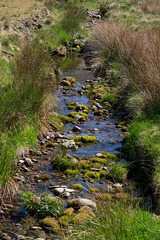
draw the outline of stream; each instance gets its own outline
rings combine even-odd
[[[123,134],[120,128],[116,128],[116,122],[120,122],[120,119],[110,118],[105,119],[96,117],[90,111],[88,117],[88,118],[85,122],[76,124],[68,123],[64,124],[64,126],[61,131],[68,139],[77,135],[80,136],[87,135],[91,136],[95,136],[97,140],[96,142],[88,145],[83,145],[76,150],[70,150],[66,153],[71,155],[75,155],[79,157],[84,157],[95,156],[98,152],[103,151],[111,153],[116,153],[120,155],[120,150],[122,146]],[[64,203],[64,208],[65,208],[69,200],[76,197],[81,197],[90,199],[93,197],[88,192],[89,187],[94,187],[104,189],[108,186],[108,180],[91,181],[87,181],[83,179],[81,175],[77,176],[66,177],[66,175],[53,169],[50,159],[54,159],[58,151],[58,147],[56,150],[50,151],[48,155],[38,156],[37,161],[34,165],[34,167],[31,171],[25,172],[25,177],[26,181],[24,185],[24,189],[35,193],[39,193],[48,192],[54,194],[49,189],[50,184],[61,185],[69,187],[73,184],[80,184],[83,186],[83,190],[80,192],[76,192],[67,199]],[[67,76],[73,77],[77,80],[78,84],[73,90],[67,91],[62,91],[59,83],[56,88],[56,92],[55,97],[57,101],[57,107],[56,111],[61,115],[67,116],[67,114],[71,112],[68,108],[66,104],[69,101],[76,102],[84,105],[89,106],[89,100],[87,96],[78,94],[78,90],[82,89],[83,85],[86,84],[86,80],[93,80],[94,78],[92,72],[88,70],[87,66],[83,57],[79,57],[77,53],[68,53],[67,58],[62,60],[61,67],[61,71],[60,78],[62,79]],[[3,223],[7,223],[11,227],[13,231],[17,231],[24,234],[24,231],[21,230],[21,220],[27,218],[28,214],[22,205],[20,201],[19,201],[15,203],[16,210],[13,212],[10,220],[6,218],[1,220]],[[45,181],[37,181],[36,176],[40,174],[47,174],[51,177]],[[82,131],[78,134],[72,131],[74,125],[80,127]],[[119,162],[127,162],[123,159],[120,159]]]

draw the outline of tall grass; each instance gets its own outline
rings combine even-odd
[[[159,217],[155,216],[153,217],[149,211],[141,210],[138,206],[134,208],[131,204],[129,205],[123,201],[117,202],[104,201],[100,200],[98,203],[98,210],[95,219],[87,221],[89,222],[80,226],[74,226],[73,233],[69,236],[65,238],[66,240],[73,239],[79,240],[83,239],[88,240],[94,239],[103,240],[128,240],[132,239],[141,240],[148,240],[152,239],[157,240],[160,238],[160,234],[159,227],[160,221]]]
[[[123,91],[132,94],[133,92],[138,94],[139,98],[143,104],[141,105],[144,111],[150,111],[152,108],[154,112],[160,113],[160,47],[159,43],[160,39],[159,32],[154,29],[140,30],[136,32],[131,30],[126,27],[119,26],[109,21],[105,21],[97,27],[93,38],[95,42],[103,52],[107,63],[116,61],[121,63],[123,69],[123,73],[125,73],[125,78],[123,78],[121,83],[123,87]]]
[[[136,4],[140,4],[142,10],[145,12],[153,14],[159,14],[160,12],[160,0],[128,0],[129,3]]]
[[[51,62],[47,54],[42,47],[33,42],[26,41],[23,46],[21,54],[19,55],[13,63],[10,76],[12,76],[12,80],[5,86],[0,88],[0,103],[1,107],[0,116],[0,157],[1,155],[0,164],[0,184],[3,185],[8,178],[12,175],[16,168],[16,159],[18,154],[26,147],[31,147],[36,145],[37,138],[39,131],[39,120],[45,117],[45,112],[43,109],[43,104],[45,99],[49,92],[53,90],[53,80],[47,77],[51,68]]]

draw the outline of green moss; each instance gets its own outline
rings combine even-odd
[[[83,186],[80,184],[74,184],[70,187],[73,189],[78,190],[83,190]]]
[[[75,141],[76,142],[89,143],[95,142],[96,141],[96,137],[92,136],[75,136],[77,137],[69,138]]]
[[[76,123],[77,121],[75,119],[64,116],[60,115],[60,118],[63,123]]]
[[[65,174],[72,175],[77,175],[79,172],[79,170],[75,170],[67,169],[65,172]]]
[[[95,168],[100,169],[101,165],[101,163],[95,162],[96,163],[92,163],[91,166],[93,168]]]
[[[44,180],[48,180],[50,177],[50,175],[48,174],[44,174],[40,176],[36,179]]]
[[[76,215],[73,219],[74,223],[79,225],[80,224],[84,224],[86,221],[87,220],[90,218],[89,215],[82,212],[83,213],[80,213],[76,214]]]
[[[100,170],[102,171],[99,171],[100,177],[103,177],[108,175],[108,172],[104,170]]]
[[[91,167],[90,161],[86,160],[83,160],[79,161],[79,168],[82,169],[87,169]]]
[[[76,115],[79,115],[85,118],[89,117],[88,116],[86,113],[78,112],[79,113],[75,112],[70,112],[72,113],[67,114],[67,116],[72,118],[76,118]]]
[[[110,159],[114,161],[118,161],[118,156],[117,158],[116,154],[112,154],[107,152],[101,151],[100,153],[108,157],[106,158],[109,159]]]
[[[87,190],[90,192],[99,192],[99,189],[95,187],[91,187]]]
[[[86,178],[87,177],[94,178],[99,178],[100,176],[100,174],[98,172],[96,173],[92,171],[89,171],[85,173]]]
[[[53,218],[49,217],[46,217],[46,218],[39,221],[40,225],[42,226],[52,228],[50,229],[56,233],[58,233],[60,230],[60,226],[58,222]]]
[[[75,106],[71,105],[69,105],[68,108],[70,110],[74,110],[75,108]]]
[[[59,222],[65,226],[67,226],[69,224],[70,220],[69,216],[68,215],[64,215],[59,218]]]
[[[71,217],[72,213],[73,215],[74,209],[71,207],[67,209],[62,213],[65,215],[69,215],[67,216]]]
[[[84,110],[88,111],[89,108],[87,106],[80,104],[81,105],[77,105],[75,109],[77,110],[75,111],[78,111],[80,107],[83,111]]]
[[[95,163],[107,164],[108,160],[107,162],[107,159],[103,158],[97,158],[99,157],[91,159],[92,162]]]
[[[81,207],[78,211],[78,213],[82,213],[87,214],[90,216],[95,217],[95,213],[94,215],[93,210],[91,207],[87,206],[85,206]]]
[[[106,201],[110,201],[112,199],[112,195],[107,193],[103,193],[105,194],[101,194],[102,199]]]
[[[71,163],[68,158],[57,157],[53,160],[52,164],[54,169],[61,170],[59,171],[64,171],[68,169],[69,168],[71,168]]]

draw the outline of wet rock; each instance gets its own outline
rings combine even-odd
[[[30,229],[33,230],[42,230],[42,228],[38,226],[31,226]]]
[[[24,159],[26,166],[32,167],[33,165],[33,163],[31,159],[29,158],[24,158]]]
[[[37,150],[33,152],[34,155],[41,156],[42,154],[43,153],[39,150]]]
[[[0,209],[0,215],[3,215],[4,213],[4,211]]]
[[[61,81],[60,84],[61,86],[65,86],[70,87],[71,85],[71,83],[69,81],[65,80]]]
[[[92,107],[95,112],[97,109],[97,108],[94,104]]]
[[[79,209],[84,206],[88,206],[94,209],[97,209],[96,204],[96,203],[88,199],[80,198],[75,198],[77,199],[73,199],[68,202],[67,208],[70,207],[72,207],[77,210],[78,209]]]
[[[50,217],[46,217],[46,218],[39,221],[41,225],[41,226],[49,228],[51,231],[58,233],[60,230],[60,226],[58,222],[59,221],[57,221],[53,218]]]
[[[67,139],[66,138],[66,136],[61,134],[58,132],[55,133],[55,138]]]
[[[25,161],[20,159],[19,161],[18,159],[18,163],[23,164],[25,163]]]
[[[25,178],[22,176],[14,176],[13,179],[19,181],[23,183],[25,182]]]
[[[70,197],[70,193],[68,192],[64,192],[64,194],[63,192],[61,196],[65,198],[66,198]]]
[[[37,177],[38,180],[46,180],[50,179],[50,175],[48,174],[44,174],[42,175]]]
[[[71,163],[73,167],[74,166],[78,164],[78,159],[77,159],[74,157],[70,155],[67,155],[67,157]]]
[[[106,156],[101,153],[97,153],[96,156],[96,157],[101,158],[108,158]]]
[[[48,152],[44,151],[42,151],[43,156],[44,155],[48,155]]]
[[[70,148],[75,145],[75,144],[74,140],[68,140],[61,145],[67,148]]]
[[[74,132],[81,132],[82,130],[80,127],[76,126],[74,126],[72,130]]]
[[[100,103],[97,102],[96,104],[95,102],[95,106],[98,108],[102,109],[102,105],[101,107]]]
[[[76,151],[80,148],[76,145],[73,145],[71,148],[72,151]]]
[[[103,110],[96,110],[95,112],[94,110],[94,115],[97,116],[102,116],[103,114]]]

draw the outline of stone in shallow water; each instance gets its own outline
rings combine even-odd
[[[77,199],[73,199],[69,201],[67,207],[72,207],[77,210],[78,209],[79,209],[84,206],[88,206],[94,209],[97,209],[96,204],[96,203],[88,199],[80,198],[75,198]]]
[[[74,126],[72,130],[74,132],[81,132],[82,130],[80,127],[76,126]]]

